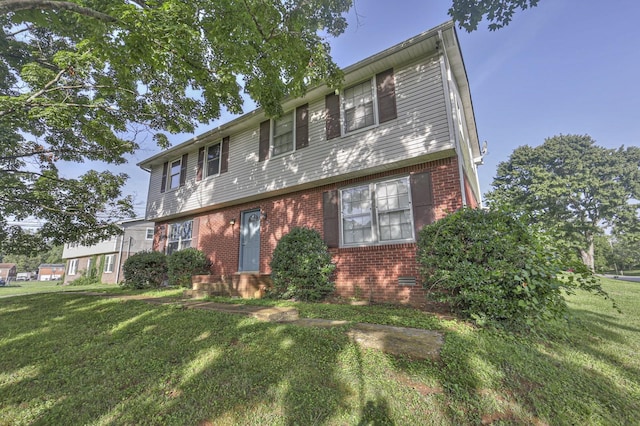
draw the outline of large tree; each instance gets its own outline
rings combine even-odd
[[[492,31],[502,28],[510,23],[515,12],[519,9],[523,10],[537,6],[539,0],[453,0],[453,4],[449,11],[449,15],[463,28],[469,32],[476,30],[480,22],[485,18],[488,22],[488,29]]]
[[[247,94],[270,115],[278,115],[281,101],[288,95],[299,96],[320,80],[337,87],[342,76],[329,55],[329,45],[323,35],[337,36],[346,28],[345,14],[352,0],[108,0],[0,0],[0,137],[0,252],[25,252],[49,243],[76,241],[90,244],[119,231],[112,223],[133,213],[130,198],[120,195],[126,176],[119,173],[90,171],[75,177],[59,174],[60,163],[94,161],[117,165],[125,162],[126,156],[138,148],[135,134],[149,130],[163,147],[169,144],[165,132],[192,132],[198,123],[206,123],[218,117],[223,109],[240,114],[243,94]],[[10,223],[31,217],[45,222],[38,234],[28,234]]]
[[[515,149],[507,161],[499,164],[492,191],[486,195],[491,206],[506,205],[511,209],[531,216],[532,220],[541,223],[548,229],[558,233],[558,238],[565,241],[577,250],[585,264],[594,268],[594,237],[608,227],[621,234],[637,226],[640,194],[640,147],[612,149],[597,146],[592,138],[586,135],[561,135],[546,139],[542,145],[536,147],[524,146]]]
[[[91,171],[73,176],[60,174],[59,164],[95,161],[116,165],[124,163],[127,155],[138,149],[137,134],[150,132],[161,146],[169,145],[165,132],[192,132],[197,124],[217,119],[223,109],[240,114],[245,93],[270,115],[278,115],[283,98],[302,95],[309,86],[324,81],[334,88],[340,86],[341,73],[330,57],[330,47],[324,35],[337,36],[346,28],[345,14],[353,0],[31,0],[0,0],[0,152],[0,252],[23,252],[41,249],[47,243],[59,244],[75,240],[89,245],[120,231],[113,222],[132,215],[132,200],[120,194],[127,176],[121,173]],[[449,13],[465,30],[473,31],[484,17],[492,30],[508,24],[515,10],[535,6],[539,0],[454,0]],[[29,217],[44,222],[38,234],[26,233],[15,223]]]

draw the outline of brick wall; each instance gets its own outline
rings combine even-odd
[[[323,216],[322,195],[324,191],[394,175],[431,171],[434,197],[436,201],[435,216],[436,220],[460,208],[462,204],[457,159],[453,157],[333,184],[213,211],[196,216],[198,234],[194,241],[198,248],[207,254],[212,263],[212,275],[228,282],[237,273],[239,261],[241,211],[259,209],[265,217],[261,218],[260,245],[260,275],[267,276],[271,272],[269,264],[274,250],[280,238],[296,226],[307,226],[323,233]],[[424,293],[419,281],[415,242],[374,246],[330,249],[337,266],[336,273],[337,292],[340,296],[349,297],[355,296],[362,299],[406,303],[421,303]],[[411,277],[417,279],[414,286],[398,285],[398,277]],[[156,226],[156,250],[158,246],[159,236],[166,228],[163,222]]]

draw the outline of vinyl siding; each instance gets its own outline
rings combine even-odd
[[[394,69],[396,85],[397,118],[377,126],[327,141],[325,125],[325,96],[309,101],[309,145],[292,153],[258,162],[259,126],[230,135],[229,154],[229,172],[196,182],[198,144],[188,156],[186,183],[183,187],[161,193],[162,165],[154,166],[151,172],[147,210],[147,220],[170,217],[214,206],[230,205],[237,200],[246,200],[273,191],[282,192],[321,184],[348,177],[359,176],[409,163],[418,163],[438,152],[454,149],[450,137],[441,70],[438,57],[434,56]],[[300,99],[300,106],[308,101]]]

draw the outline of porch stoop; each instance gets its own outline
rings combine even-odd
[[[184,298],[203,298],[209,296],[220,296],[250,298],[262,298],[266,290],[271,284],[270,276],[257,273],[238,273],[231,276],[201,275],[192,276],[192,289],[184,291]]]

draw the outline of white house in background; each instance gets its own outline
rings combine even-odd
[[[152,249],[154,232],[154,223],[140,218],[128,221],[123,221],[119,225],[122,229],[123,233],[110,239],[91,246],[86,246],[78,244],[65,244],[62,256],[66,264],[66,272],[64,280],[64,284],[70,283],[93,269],[96,274],[101,277],[102,283],[118,283],[124,280],[122,267],[127,258],[131,255],[138,252]]]

